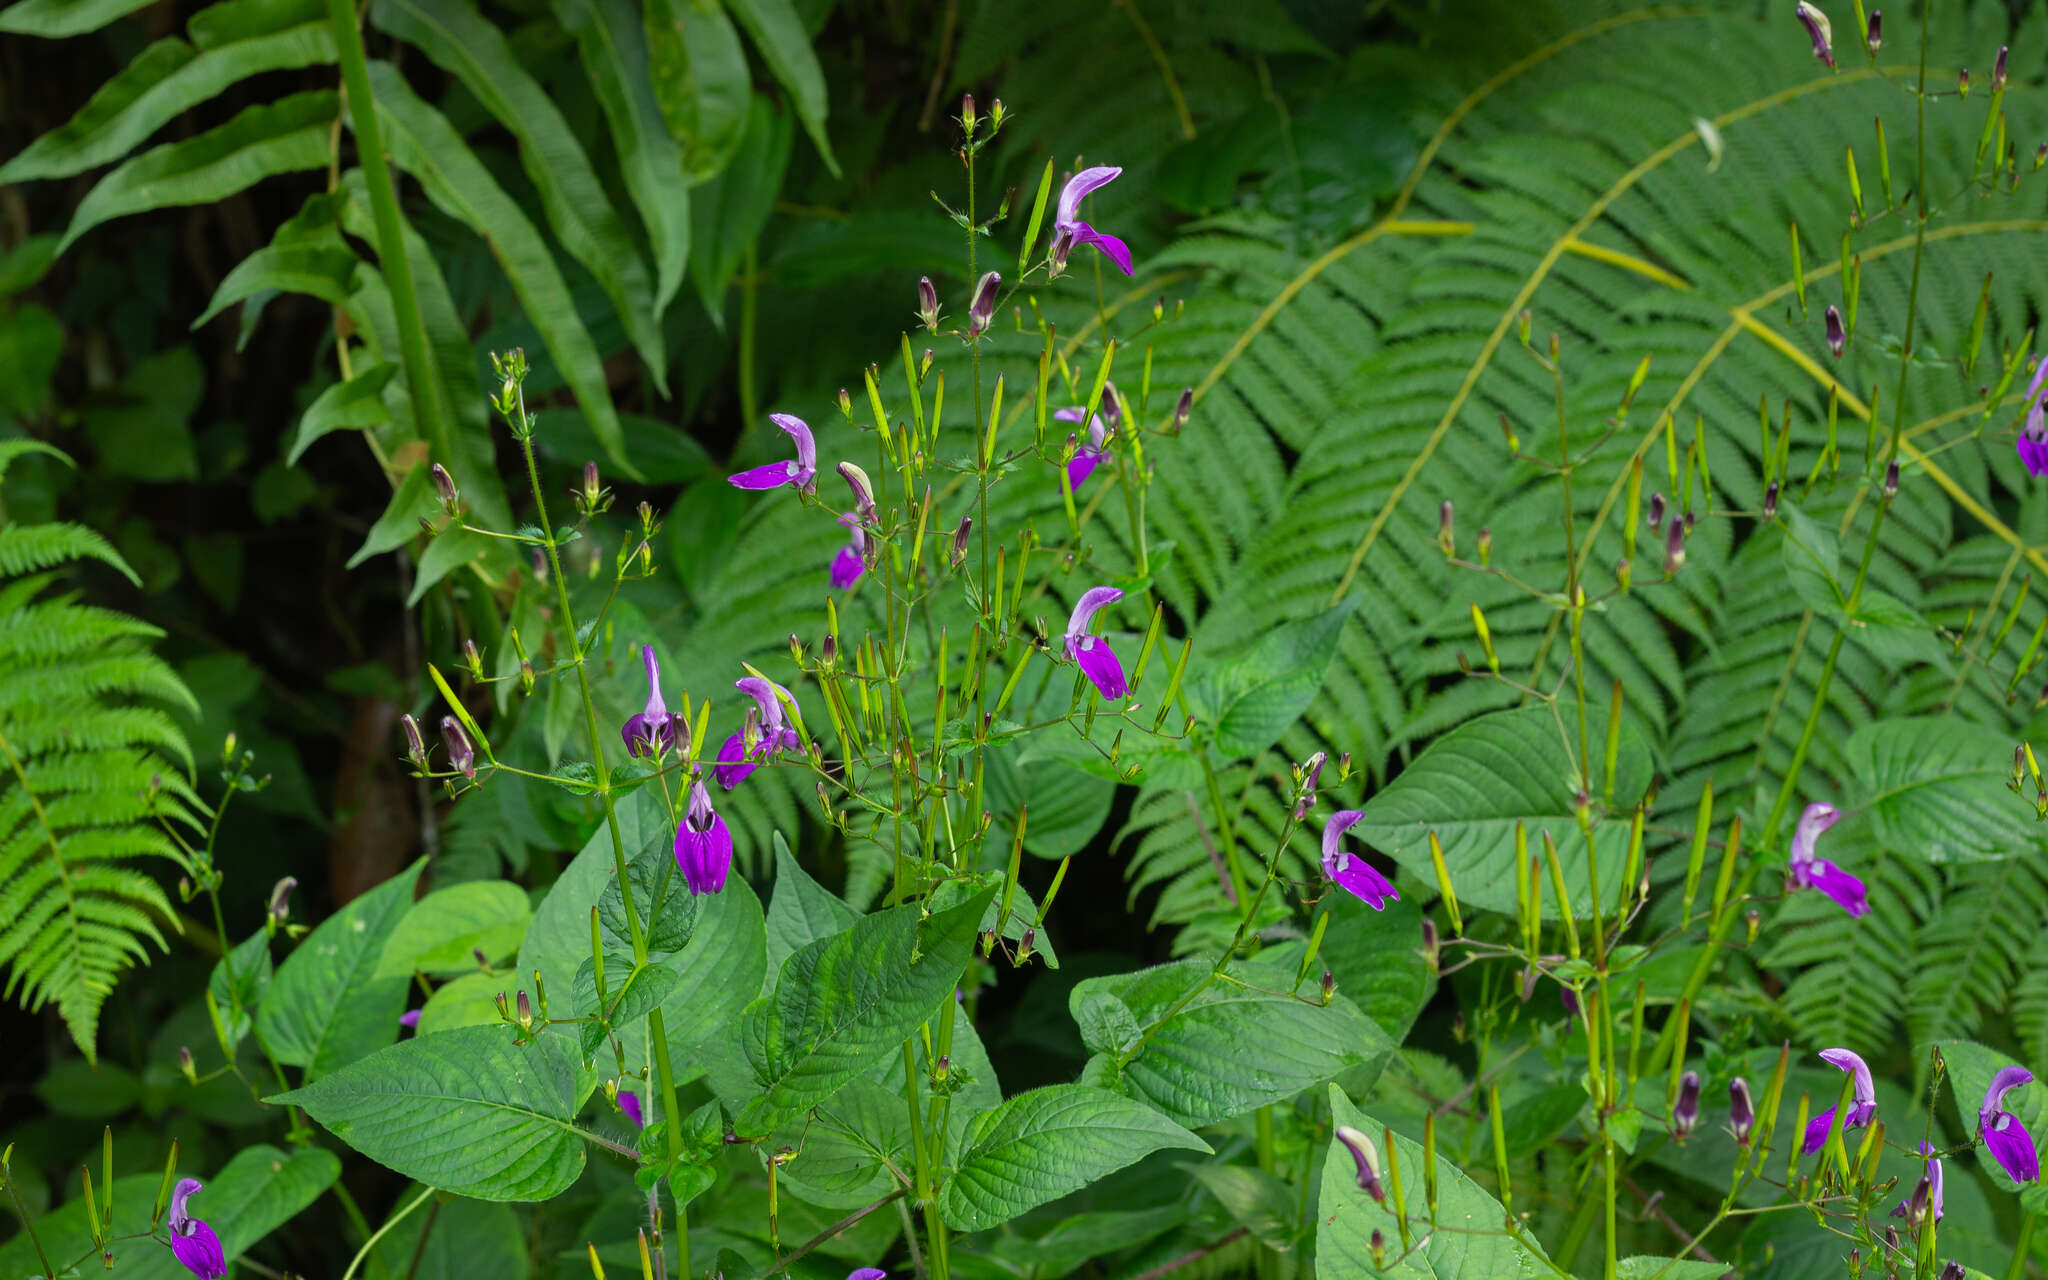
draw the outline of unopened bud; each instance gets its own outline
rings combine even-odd
[[[987,330],[993,318],[1002,277],[998,272],[990,271],[983,275],[976,287],[971,300],[969,318],[969,337],[977,337]]]
[[[1730,1083],[1731,1110],[1730,1114],[1731,1126],[1738,1144],[1746,1144],[1755,1118],[1755,1113],[1749,1087],[1745,1078],[1738,1077]]]
[[[1900,471],[1898,460],[1894,459],[1888,463],[1883,482],[1883,496],[1888,500],[1895,497],[1899,489]]]
[[[434,463],[429,470],[433,486],[445,509],[452,515],[457,511],[459,504],[459,493],[450,473],[439,463]]]
[[[1868,17],[1866,41],[1868,50],[1873,55],[1879,51],[1882,43],[1882,33],[1881,29],[1882,15],[1880,10],[1873,10]]]
[[[1422,943],[1421,955],[1430,971],[1435,974],[1439,970],[1440,948],[1438,931],[1432,919],[1424,917],[1421,923]]]
[[[1477,537],[1477,552],[1480,564],[1484,567],[1490,566],[1490,555],[1492,543],[1492,536],[1489,527],[1483,525]]]
[[[1958,72],[1958,92],[1960,97],[1965,98],[1969,96],[1971,85],[1969,69],[1965,67]]]
[[[1831,49],[1831,27],[1825,14],[1808,0],[1800,0],[1795,14],[1806,29],[1812,44],[1813,56],[1832,69],[1836,64]]]
[[[472,781],[476,775],[474,750],[459,722],[451,715],[444,716],[440,723],[440,733],[452,767]]]
[[[939,320],[940,306],[936,289],[928,277],[921,277],[918,282],[919,318],[928,331],[936,331]]]
[[[273,888],[268,907],[268,917],[273,927],[284,923],[289,913],[289,903],[291,895],[298,885],[296,878],[288,876],[277,881]]]
[[[1615,568],[1615,575],[1617,583],[1622,590],[1626,591],[1631,584],[1631,563],[1626,557],[1617,561]]]
[[[1186,387],[1182,392],[1175,406],[1171,430],[1177,435],[1186,425],[1191,415],[1194,393],[1193,387]]]
[[[1994,92],[2002,90],[2007,82],[2007,62],[2008,50],[2007,46],[2001,46],[1995,58],[1991,82],[1991,87]]]
[[[584,464],[582,489],[578,492],[579,506],[584,513],[592,513],[600,510],[603,504],[604,493],[598,464],[593,459]]]
[[[528,993],[522,988],[517,994],[516,1001],[517,1014],[516,1021],[523,1031],[531,1031],[534,1021],[531,1002]]]
[[[401,716],[400,720],[406,743],[407,758],[417,767],[424,767],[426,760],[426,748],[416,719],[409,713]]]
[[[1673,520],[1669,527],[1666,542],[1665,577],[1674,576],[1685,560],[1685,527],[1681,521]]]
[[[1354,1159],[1357,1185],[1377,1202],[1384,1204],[1388,1194],[1383,1183],[1380,1158],[1376,1146],[1368,1135],[1357,1129],[1341,1125],[1336,1127],[1334,1136],[1348,1151]]]
[[[836,661],[838,645],[836,638],[828,633],[821,642],[820,653],[821,662],[828,666],[834,665]]]
[[[1697,1125],[1699,1097],[1701,1082],[1697,1072],[1687,1070],[1682,1077],[1677,1098],[1672,1106],[1671,1127],[1673,1135],[1682,1141]]]
[[[520,664],[520,678],[523,694],[530,695],[534,691],[535,683],[535,671],[530,661],[522,660]]]
[[[1760,924],[1760,913],[1756,907],[1752,906],[1747,909],[1746,916],[1746,945],[1754,945],[1757,937]]]
[[[2034,169],[2038,170],[2048,163],[2048,142],[2043,142],[2037,147],[2035,164]]]
[[[1122,401],[1113,381],[1105,380],[1099,411],[1108,430],[1114,432],[1122,426]]]
[[[956,569],[965,561],[973,523],[972,516],[963,517],[953,536],[951,550],[951,563]]]
[[[1377,1271],[1384,1271],[1386,1266],[1385,1239],[1380,1229],[1374,1228],[1369,1239],[1370,1250],[1373,1268]]]
[[[1967,1272],[1963,1265],[1955,1260],[1950,1260],[1943,1268],[1939,1275],[1938,1280],[1967,1280]]]
[[[436,537],[438,533],[436,525],[425,516],[419,516],[417,520],[418,525],[424,535],[430,538]]]
[[[1455,555],[1454,520],[1453,502],[1446,498],[1440,505],[1437,543],[1442,553],[1447,556]]]
[[[189,1083],[196,1084],[196,1068],[193,1056],[189,1047],[180,1045],[178,1052],[179,1069]]]
[[[501,1021],[506,1022],[512,1021],[512,1014],[508,1005],[508,998],[505,992],[500,991],[495,994],[495,1005]]]
[[[852,416],[852,403],[849,393],[843,386],[838,393],[838,405],[843,416],[850,420]]]
[[[473,639],[464,639],[462,647],[462,655],[465,668],[473,678],[481,679],[483,675],[483,665],[478,647]]]
[[[1653,493],[1648,506],[1646,519],[1648,528],[1653,532],[1660,530],[1666,511],[1666,501],[1662,493]]]
[[[1511,453],[1519,453],[1519,439],[1506,414],[1502,412],[1497,419]]]
[[[1334,997],[1336,986],[1335,978],[1332,971],[1325,969],[1322,974],[1320,982],[1320,995],[1322,1004],[1327,1007]]]
[[[878,523],[878,515],[874,499],[874,489],[866,472],[857,464],[847,461],[837,463],[837,470],[849,486],[854,500],[854,518],[863,526],[872,526]]]
[[[1030,956],[1035,942],[1035,927],[1026,927],[1020,938],[1018,960],[1022,961]]]
[[[1688,536],[1693,532],[1697,515],[1691,510],[1687,510],[1682,517],[1683,532]]]
[[[978,118],[973,94],[963,94],[960,118],[963,128],[970,137],[974,132]]]
[[[1777,510],[1779,497],[1779,482],[1774,480],[1767,487],[1760,518],[1765,522],[1773,521]]]
[[[1832,355],[1837,359],[1841,358],[1845,350],[1847,337],[1842,316],[1837,307],[1829,305],[1825,313],[1825,341]]]

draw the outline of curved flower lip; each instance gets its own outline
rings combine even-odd
[[[1124,594],[1121,590],[1106,586],[1097,586],[1084,592],[1072,612],[1065,634],[1069,639],[1086,634],[1096,613],[1103,608],[1121,601]]]
[[[1079,171],[1063,186],[1056,213],[1051,253],[1055,266],[1055,274],[1064,269],[1067,258],[1073,249],[1091,244],[1097,247],[1127,276],[1133,275],[1130,250],[1119,238],[1100,231],[1078,218],[1079,205],[1085,197],[1121,175],[1121,167],[1096,166]]]
[[[743,733],[734,733],[723,742],[716,755],[717,764],[713,767],[714,778],[727,792],[732,790],[758,767],[758,762],[747,758],[745,751]]]
[[[1862,881],[1830,861],[1816,856],[1818,838],[1839,821],[1840,813],[1831,805],[1816,801],[1805,808],[1795,830],[1791,844],[1789,874],[1794,887],[1819,889],[1853,917],[1860,917],[1868,913],[1867,889]]]
[[[222,1280],[227,1272],[224,1250],[217,1236],[206,1222],[192,1218],[182,1232],[173,1230],[169,1239],[174,1258],[199,1280]]]
[[[2009,1065],[1996,1073],[1989,1085],[1980,1108],[1980,1122],[2002,1109],[2005,1096],[2012,1090],[2033,1082],[2034,1078],[2026,1068],[2016,1065]]]
[[[1362,811],[1344,810],[1335,813],[1326,821],[1322,835],[1322,866],[1326,876],[1335,884],[1376,910],[1383,910],[1387,901],[1399,900],[1399,894],[1389,880],[1363,859],[1341,849],[1343,835],[1363,817]]]
[[[748,676],[735,681],[733,687],[752,698],[759,710],[763,744],[773,744],[780,738],[784,723],[784,711],[777,695],[787,695],[787,691],[762,677]]]
[[[790,485],[803,489],[809,488],[816,475],[816,457],[814,439],[806,423],[792,415],[776,413],[768,415],[774,424],[793,438],[798,456],[796,461],[766,464],[732,475],[728,481],[736,487],[751,490],[764,490]]]
[[[1106,446],[1109,430],[1100,413],[1087,413],[1077,406],[1055,410],[1052,417],[1065,422],[1080,423],[1085,415],[1087,419],[1087,440],[1077,450],[1073,458],[1067,464],[1070,489],[1078,493],[1085,481],[1106,457]]]
[[[886,1280],[886,1273],[883,1269],[874,1267],[861,1267],[848,1274],[847,1280]]]
[[[1094,166],[1076,172],[1063,186],[1056,210],[1055,228],[1074,225],[1081,200],[1120,176],[1123,170],[1116,166]]]
[[[1376,1148],[1367,1134],[1347,1126],[1337,1126],[1334,1136],[1349,1151],[1355,1162],[1358,1185],[1378,1202],[1385,1203],[1387,1193],[1381,1183],[1380,1163]]]

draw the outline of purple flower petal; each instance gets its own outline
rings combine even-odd
[[[788,693],[764,678],[749,676],[736,681],[734,687],[751,698],[757,706],[763,742],[772,750],[774,744],[779,738],[784,722],[784,714],[777,693]]]
[[[717,763],[713,770],[716,781],[729,792],[755,770],[757,763],[746,758],[743,735],[736,733],[724,741],[717,754]]]
[[[1129,696],[1129,687],[1121,664],[1105,640],[1099,637],[1084,634],[1066,636],[1066,645],[1069,655],[1077,662],[1085,676],[1105,699],[1114,700]]]
[[[2008,1112],[2000,1111],[1984,1129],[1983,1136],[1986,1148],[2000,1166],[2015,1182],[2024,1183],[2037,1181],[2039,1177],[2038,1156],[2032,1139],[2020,1121]]]
[[[1865,1061],[1861,1056],[1846,1048],[1829,1048],[1820,1051],[1819,1057],[1853,1076],[1853,1096],[1855,1105],[1851,1115],[1851,1122],[1859,1122],[1855,1111],[1875,1107],[1875,1096],[1872,1076]]]
[[[731,476],[728,481],[735,487],[748,490],[766,490],[793,484],[802,484],[798,477],[804,473],[796,462],[776,462],[758,466]]]
[[[2016,441],[2016,452],[2029,474],[2036,477],[2048,475],[2048,439],[2034,439],[2023,433]]]
[[[1375,1201],[1385,1203],[1387,1194],[1382,1184],[1379,1160],[1376,1149],[1367,1134],[1347,1126],[1338,1126],[1335,1130],[1335,1137],[1349,1152],[1354,1159],[1358,1186],[1372,1196]]]
[[[855,547],[849,544],[840,549],[833,559],[829,570],[831,585],[836,589],[844,590],[853,586],[865,573],[865,565],[863,557]]]
[[[212,1229],[203,1220],[189,1219],[182,1234],[177,1229],[170,1232],[170,1243],[175,1259],[200,1280],[218,1280],[226,1275],[227,1267],[221,1243]]]
[[[1087,633],[1095,614],[1101,609],[1122,600],[1124,592],[1113,587],[1099,586],[1085,591],[1072,612],[1065,634],[1070,638]]]
[[[1074,225],[1080,202],[1087,196],[1122,175],[1122,167],[1096,166],[1077,171],[1063,186],[1056,210],[1055,227],[1064,227]]]
[[[862,1267],[850,1273],[846,1280],[886,1280],[886,1272],[879,1268],[873,1267]]]
[[[1840,814],[1833,806],[1817,802],[1806,806],[1795,829],[1791,846],[1791,860],[1795,865],[1814,859],[1817,839],[1839,820]]]
[[[791,414],[770,413],[770,420],[793,439],[797,452],[799,470],[815,474],[816,469],[816,452],[812,433],[805,422]]]
[[[1835,1107],[1830,1107],[1810,1118],[1803,1136],[1802,1151],[1807,1154],[1817,1151],[1824,1145],[1827,1133],[1835,1113]]]
[[[406,1011],[400,1016],[399,1021],[402,1028],[410,1030],[416,1030],[421,1018],[422,1010],[415,1009]]]
[[[1077,495],[1087,479],[1103,460],[1103,454],[1084,448],[1077,452],[1067,465],[1069,488]]]
[[[1816,859],[1806,867],[1803,883],[1824,893],[1853,917],[1860,918],[1869,912],[1866,887],[1860,879],[1842,870],[1827,859]]]
[[[620,1090],[617,1095],[617,1101],[621,1111],[636,1129],[645,1128],[643,1108],[637,1095],[630,1091]]]
[[[2003,1109],[2003,1099],[2012,1090],[2032,1082],[2034,1078],[2026,1068],[2016,1065],[2009,1065],[1999,1070],[1990,1083],[1980,1108],[1980,1122],[1993,1113]]]
[[[1399,895],[1390,882],[1366,861],[1342,849],[1342,836],[1363,817],[1362,811],[1346,810],[1335,813],[1327,820],[1322,835],[1322,868],[1331,881],[1377,910],[1382,910],[1386,901],[1398,900]]]
[[[709,795],[700,780],[693,785],[688,810],[678,827],[674,847],[675,858],[692,895],[714,894],[723,890],[730,868],[734,848],[729,829],[712,807]]]
[[[668,751],[673,746],[675,735],[674,717],[668,712],[661,692],[658,662],[652,645],[643,645],[643,663],[649,686],[649,695],[642,711],[628,718],[622,726],[621,734],[629,754],[650,756]]]
[[[1119,238],[1096,230],[1085,222],[1076,224],[1073,230],[1073,243],[1075,247],[1090,244],[1094,245],[1128,277],[1134,275],[1129,247]]]

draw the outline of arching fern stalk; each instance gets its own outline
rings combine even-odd
[[[172,912],[162,887],[134,861],[161,856],[190,871],[181,850],[153,824],[158,819],[192,824],[201,804],[181,771],[191,771],[190,747],[163,707],[198,708],[184,682],[149,647],[160,631],[121,613],[78,603],[73,594],[53,590],[65,565],[97,559],[135,581],[135,573],[97,532],[71,523],[9,524],[0,527],[0,961],[7,969],[5,992],[33,1011],[54,1002],[80,1049],[93,1059],[99,1013],[121,970],[146,957],[145,939],[166,946],[156,920]],[[0,476],[14,459],[31,452],[65,455],[36,441],[0,441]]]

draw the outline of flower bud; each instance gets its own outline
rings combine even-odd
[[[473,678],[479,679],[483,678],[483,667],[478,647],[473,639],[464,639],[462,647],[462,655],[465,668]]]
[[[1681,1079],[1678,1095],[1672,1107],[1671,1126],[1673,1135],[1682,1141],[1697,1125],[1701,1082],[1697,1072],[1687,1070]]]
[[[459,504],[459,493],[450,473],[439,463],[434,463],[429,470],[433,486],[444,508],[452,515],[457,511]]]
[[[1432,974],[1438,972],[1440,960],[1440,948],[1438,931],[1432,919],[1424,917],[1421,923],[1422,943],[1421,955]]]
[[[1336,984],[1333,972],[1325,968],[1320,981],[1320,989],[1321,1003],[1327,1007],[1331,1002],[1335,994]]]
[[[1696,516],[1693,511],[1687,510],[1684,514],[1682,520],[1684,533],[1688,536],[1694,531]]]
[[[1755,1113],[1749,1087],[1745,1078],[1738,1077],[1730,1083],[1731,1109],[1730,1114],[1731,1126],[1738,1144],[1746,1144],[1755,1118]]]
[[[1958,93],[1961,98],[1968,98],[1970,91],[1971,83],[1969,69],[1965,67],[1959,70],[1958,79]]]
[[[918,317],[928,331],[936,331],[939,320],[940,306],[938,295],[935,287],[927,276],[919,279],[917,288],[919,303]]]
[[[1846,334],[1841,313],[1834,305],[1829,305],[1825,313],[1825,340],[1832,355],[1838,360],[1844,353],[1846,345]]]
[[[1377,1271],[1384,1271],[1386,1266],[1385,1245],[1385,1237],[1380,1229],[1374,1228],[1369,1239],[1369,1244],[1373,1268]]]
[[[838,403],[842,415],[850,421],[852,416],[852,404],[849,392],[843,386],[838,393]]]
[[[459,722],[451,715],[442,717],[439,727],[451,766],[472,781],[476,774],[474,750]]]
[[[1501,413],[1498,418],[1499,424],[1511,453],[1519,454],[1519,441],[1518,436],[1505,413]]]
[[[951,563],[956,569],[965,561],[973,523],[972,516],[963,517],[953,536],[951,550]]]
[[[1186,425],[1191,415],[1194,392],[1192,386],[1183,389],[1175,407],[1171,429],[1174,434],[1178,434]]]
[[[532,1031],[534,1020],[531,1003],[527,992],[522,989],[517,992],[516,1003],[517,1012],[516,1020],[522,1031]]]
[[[1808,0],[1800,0],[1796,12],[1798,19],[1806,28],[1812,44],[1813,55],[1831,69],[1836,65],[1831,49],[1831,27],[1825,14]]]
[[[1685,526],[1681,521],[1674,519],[1669,526],[1666,542],[1665,577],[1674,576],[1685,560]]]
[[[1647,518],[1647,527],[1653,532],[1658,531],[1662,524],[1666,510],[1666,501],[1661,493],[1653,493],[1648,505]]]
[[[501,1022],[512,1022],[512,1015],[509,1007],[506,993],[501,991],[495,994],[495,1005]]]
[[[435,523],[423,515],[416,519],[419,527],[424,535],[430,538],[438,536],[438,531]]]
[[[418,723],[410,713],[401,716],[400,720],[406,741],[407,758],[417,767],[424,767],[426,762],[426,750]]]
[[[1888,500],[1896,496],[1899,488],[1900,470],[1898,460],[1894,459],[1888,463],[1883,482],[1883,496]]]
[[[519,674],[523,694],[531,696],[535,686],[535,671],[530,661],[522,659]]]
[[[1967,1276],[1966,1268],[1959,1262],[1951,1260],[1943,1268],[1939,1274],[1938,1280],[1966,1280]]]
[[[983,275],[976,287],[971,300],[969,318],[969,337],[977,337],[987,330],[993,318],[1002,278],[998,272],[990,271]]]
[[[1882,41],[1881,23],[1882,17],[1881,11],[1873,10],[1868,16],[1866,43],[1869,52],[1874,55],[1879,51]]]
[[[1777,510],[1779,498],[1779,482],[1774,480],[1767,487],[1761,514],[1762,520],[1767,523],[1773,520]]]
[[[1455,555],[1454,520],[1453,502],[1446,498],[1440,505],[1437,543],[1444,556]]]
[[[1524,1004],[1533,997],[1541,972],[1533,966],[1524,969],[1520,977],[1519,986],[1519,997]]]
[[[1099,411],[1108,430],[1113,433],[1122,427],[1122,400],[1113,381],[1105,380]]]
[[[2037,147],[2036,158],[2034,168],[2038,170],[2048,163],[2048,142],[2043,142]]]
[[[272,928],[283,924],[288,916],[290,896],[299,884],[296,878],[288,876],[277,881],[273,888],[268,905],[268,917]]]
[[[828,633],[821,642],[820,651],[820,659],[823,664],[830,666],[836,663],[838,644],[836,638]]]
[[[872,526],[879,523],[872,484],[866,472],[857,464],[841,460],[837,465],[838,472],[848,484],[854,499],[854,517],[862,526]]]
[[[579,508],[586,513],[593,513],[603,508],[605,494],[598,465],[593,459],[584,464],[582,486],[577,495]]]
[[[971,137],[975,130],[978,119],[975,102],[972,93],[963,94],[961,109],[960,121],[967,134]]]
[[[2008,50],[2007,46],[2001,46],[1995,58],[1991,82],[1991,87],[1994,92],[2002,90],[2007,82],[2007,62]]]
[[[1477,550],[1480,564],[1484,567],[1490,566],[1490,557],[1492,542],[1491,528],[1483,525],[1477,536]]]
[[[1383,1205],[1388,1197],[1383,1183],[1379,1154],[1370,1137],[1360,1130],[1340,1125],[1335,1128],[1335,1137],[1348,1151],[1354,1159],[1358,1187]]]

